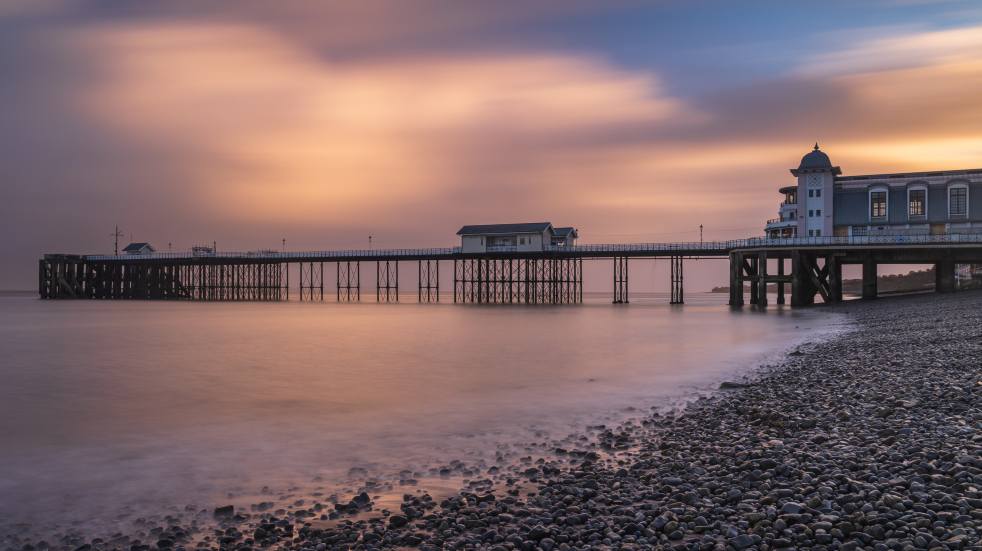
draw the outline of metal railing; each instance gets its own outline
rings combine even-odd
[[[582,255],[620,253],[670,253],[693,254],[703,253],[724,254],[735,249],[768,247],[837,246],[900,246],[923,245],[982,244],[982,232],[933,235],[918,234],[896,235],[839,236],[779,238],[759,237],[721,241],[661,243],[596,244],[576,245],[545,245],[540,252],[557,252]],[[264,251],[226,252],[203,254],[194,254],[190,252],[160,252],[138,255],[85,255],[86,260],[132,260],[216,258],[239,259],[259,259],[273,261],[306,261],[320,259],[327,260],[341,258],[375,258],[390,259],[461,255],[461,247],[443,248],[389,249],[366,249],[323,251],[296,251],[286,252]],[[518,252],[516,246],[492,246],[487,248],[487,253]],[[535,253],[540,251],[520,251]]]
[[[157,252],[148,254],[130,255],[85,255],[87,260],[148,259],[181,259],[204,258],[259,258],[273,260],[288,260],[318,258],[373,257],[406,257],[448,255],[460,253],[461,247],[450,247],[448,248],[384,249],[366,249],[322,251],[291,251],[287,252],[267,251],[234,251],[202,254],[196,254],[189,252]]]
[[[982,244],[982,233],[954,233],[937,235],[925,234],[870,235],[862,236],[832,236],[810,237],[777,238],[763,237],[730,241],[731,248],[761,247],[830,246],[849,246],[894,245],[898,246],[913,245],[978,244]]]

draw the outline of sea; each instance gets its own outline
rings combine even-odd
[[[579,433],[586,427],[613,423],[654,410],[673,410],[779,359],[791,349],[821,339],[849,325],[843,316],[820,309],[729,309],[725,294],[692,293],[684,306],[672,306],[663,294],[632,296],[632,304],[614,305],[607,294],[587,295],[584,304],[559,306],[453,305],[446,295],[437,304],[417,304],[413,293],[397,304],[315,302],[235,303],[104,301],[42,301],[29,294],[0,295],[0,530],[67,530],[100,527],[110,532],[132,520],[168,512],[220,506],[238,497],[343,485],[354,473],[382,479],[411,471],[424,487],[430,474],[453,461],[476,462],[533,441]]]

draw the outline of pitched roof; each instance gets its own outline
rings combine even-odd
[[[556,227],[558,228],[553,228],[554,234],[558,237],[578,237],[577,231],[572,227]]]
[[[131,243],[124,248],[123,251],[138,251],[146,247],[152,248],[149,243],[143,242],[135,242]]]
[[[505,234],[528,233],[540,233],[551,227],[551,222],[536,222],[534,223],[492,224],[486,225],[471,225],[463,226],[457,233],[457,235],[482,235]]]

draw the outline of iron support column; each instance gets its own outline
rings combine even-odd
[[[876,298],[878,293],[877,288],[877,265],[872,255],[868,255],[863,262],[862,289],[862,299],[872,299]]]

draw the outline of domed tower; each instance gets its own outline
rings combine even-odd
[[[816,237],[833,236],[833,200],[835,176],[841,174],[841,168],[833,165],[828,155],[819,149],[817,142],[813,150],[803,156],[797,169],[791,169],[791,173],[797,177],[798,221],[798,237]]]

